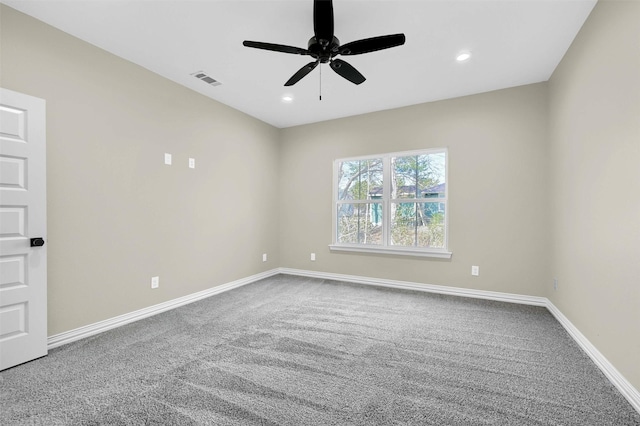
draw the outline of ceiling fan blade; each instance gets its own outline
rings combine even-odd
[[[296,47],[277,44],[267,43],[252,41],[243,41],[243,46],[254,48],[273,51],[292,54],[307,55],[311,53],[308,50]]]
[[[318,41],[323,40],[329,43],[332,41],[334,34],[334,21],[332,0],[314,0],[313,20],[314,24],[314,32],[315,36]]]
[[[395,34],[389,35],[381,36],[359,40],[348,43],[340,47],[340,54],[345,55],[356,55],[381,50],[398,46],[403,45],[406,39],[404,34]]]
[[[285,84],[285,86],[291,86],[295,84],[308,74],[314,69],[316,68],[320,61],[315,61],[309,63],[296,72]]]
[[[367,79],[352,66],[346,62],[340,59],[334,59],[330,64],[331,68],[338,74],[348,80],[357,85],[362,83]]]

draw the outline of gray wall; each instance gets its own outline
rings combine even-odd
[[[205,97],[7,7],[1,5],[1,86],[47,100],[48,276],[49,336],[278,267],[277,184],[279,157],[279,130]],[[160,289],[150,290],[150,278],[160,275]],[[163,165],[164,152],[173,153],[173,167]],[[196,158],[196,169],[187,168],[188,157]],[[269,254],[269,262],[262,263],[262,253]]]
[[[640,389],[640,91],[640,1],[600,1],[597,5],[549,82],[550,94],[550,127],[554,230],[552,274],[558,278],[559,289],[548,294],[552,301],[636,388]]]
[[[549,281],[550,245],[547,115],[546,84],[542,83],[478,95],[285,129],[282,133],[280,185],[281,189],[281,264],[285,267],[450,286],[542,296],[545,283]],[[446,146],[449,151],[449,244],[453,255],[451,260],[329,252],[328,246],[332,241],[332,162],[336,158]],[[480,276],[471,277],[471,265],[480,265]],[[317,254],[316,262],[309,261],[311,251]]]

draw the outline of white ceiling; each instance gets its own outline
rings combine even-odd
[[[359,39],[402,32],[407,40],[404,46],[362,55],[341,57],[361,72],[368,80],[357,87],[336,74],[326,65],[320,66],[294,86],[284,88],[283,83],[312,58],[242,47],[243,39],[304,47],[313,33],[313,0],[232,0],[0,0],[14,8],[202,94],[278,127],[286,127],[539,82],[548,80],[595,4],[597,0],[334,0],[335,34],[342,44]],[[223,84],[214,88],[192,76],[195,71],[203,71]],[[470,50],[474,56],[465,63],[457,63],[455,57],[461,50]],[[285,93],[295,98],[290,104],[281,101]],[[322,100],[318,100],[321,68]]]

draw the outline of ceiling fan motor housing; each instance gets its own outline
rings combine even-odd
[[[308,50],[313,58],[318,59],[321,63],[325,63],[329,62],[332,58],[340,53],[339,51],[340,43],[337,37],[333,36],[331,41],[329,44],[328,40],[323,39],[317,40],[319,39],[315,36],[311,37],[308,43]]]

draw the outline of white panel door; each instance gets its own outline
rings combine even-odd
[[[45,100],[0,88],[0,371],[47,354],[47,246],[42,244],[46,241],[46,163]]]

